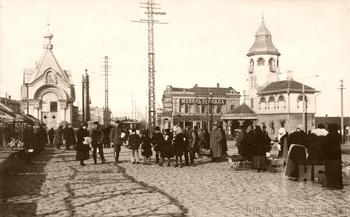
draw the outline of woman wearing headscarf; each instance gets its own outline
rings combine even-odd
[[[306,148],[305,148],[307,140],[307,134],[302,130],[303,126],[299,124],[297,127],[296,131],[292,132],[289,137],[288,140],[288,145],[289,149],[286,168],[285,175],[289,177],[290,179],[294,180],[298,180],[299,176],[299,165],[305,165],[306,161]]]
[[[252,161],[252,156],[254,155],[255,143],[255,139],[253,127],[250,125],[248,125],[246,129],[246,133],[244,134],[243,139],[241,143],[241,154],[245,160]]]
[[[254,132],[254,154],[252,158],[253,165],[253,169],[257,169],[258,171],[265,170],[267,169],[267,167],[266,148],[270,142],[270,140],[268,140],[266,136],[263,132],[260,126],[256,126]]]
[[[288,150],[287,143],[288,134],[284,127],[282,127],[279,129],[279,133],[277,139],[276,137],[276,141],[278,144],[278,148],[279,152],[278,153],[278,157],[286,159],[287,157]]]
[[[324,150],[326,154],[325,159],[326,157],[326,184],[325,182],[326,187],[341,189],[343,188],[342,172],[341,145],[341,136],[338,131],[338,125],[334,124],[329,124],[328,127],[329,133],[326,137],[326,142],[327,140]]]
[[[325,147],[327,142],[326,137],[328,133],[323,124],[319,124],[317,128],[311,131],[310,135],[308,136],[307,145],[308,154],[307,160],[309,164],[316,165],[324,164],[325,162]]]

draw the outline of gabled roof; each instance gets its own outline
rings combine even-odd
[[[275,93],[282,93],[286,92],[295,93],[302,93],[303,85],[303,84],[294,80],[281,80],[283,81],[279,81],[273,82],[269,84],[265,87],[261,89],[258,93],[260,95]],[[307,93],[314,93],[318,92],[318,91],[311,87],[304,84],[304,92]]]
[[[36,66],[32,73],[33,73],[31,78],[30,81],[31,82],[35,81],[36,80],[45,74],[46,71],[51,68],[52,70],[56,72],[58,76],[59,76],[65,81],[68,83],[70,83],[69,79],[69,75],[63,70],[62,69],[59,64],[52,51],[47,49],[45,49],[42,55],[39,60],[36,64]]]
[[[256,114],[246,103],[242,103],[241,105],[236,108],[232,110],[227,112],[228,113],[223,114],[221,119],[239,120],[255,120],[257,119],[257,115]]]
[[[256,115],[256,113],[245,103],[242,104],[236,108],[232,110],[227,112],[226,114],[243,114]]]

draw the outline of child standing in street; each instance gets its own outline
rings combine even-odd
[[[141,136],[141,145],[142,151],[141,153],[143,157],[143,164],[151,165],[150,164],[150,158],[152,155],[151,143],[151,139],[148,134],[148,131],[143,131],[142,135]]]

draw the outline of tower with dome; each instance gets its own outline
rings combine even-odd
[[[75,90],[70,71],[63,70],[52,52],[53,48],[53,44],[51,42],[54,35],[48,30],[43,36],[44,42],[43,47],[44,49],[42,55],[35,65],[35,68],[27,69],[29,68],[24,69],[23,76],[23,84],[21,88],[21,95],[22,105],[25,113],[33,116],[45,123],[48,128],[56,128],[58,124],[64,121],[65,122],[71,123],[73,119],[73,103],[75,100]]]
[[[272,36],[265,23],[264,17],[262,17],[260,26],[255,35],[255,41],[247,53],[248,61],[248,95],[249,100],[247,103],[251,109],[253,109],[257,116],[257,124],[266,126],[268,131],[273,135],[277,133],[279,128],[283,127],[290,131],[294,131],[297,125],[303,123],[306,131],[314,128],[314,118],[316,111],[316,94],[318,91],[311,87],[293,79],[293,75],[292,71],[287,71],[287,79],[280,80],[280,59],[281,54],[272,42]]]

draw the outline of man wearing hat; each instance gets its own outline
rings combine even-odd
[[[114,148],[114,152],[115,162],[116,166],[119,162],[119,152],[120,154],[122,144],[121,133],[122,132],[120,127],[120,123],[119,121],[115,121],[110,133],[110,138],[111,144]]]
[[[97,149],[98,149],[101,160],[103,164],[106,163],[104,156],[103,149],[103,136],[102,131],[100,127],[98,120],[97,122],[93,122],[93,127],[91,130],[91,144],[93,148],[93,154],[94,164],[97,164]]]

